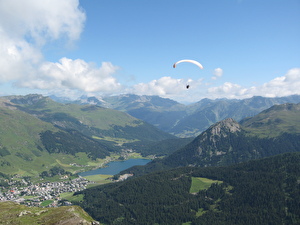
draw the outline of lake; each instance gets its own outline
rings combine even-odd
[[[100,174],[113,175],[117,174],[121,171],[136,165],[144,165],[151,161],[152,160],[146,159],[127,159],[129,160],[121,161],[113,161],[107,164],[107,167],[88,171],[80,173],[78,174],[81,176],[87,176]]]

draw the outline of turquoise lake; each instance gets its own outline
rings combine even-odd
[[[99,174],[114,175],[120,172],[121,171],[136,165],[144,165],[151,161],[152,160],[144,159],[128,159],[130,160],[120,161],[114,161],[107,164],[107,167],[88,171],[80,173],[79,174],[79,175],[84,177],[85,176],[95,175]]]

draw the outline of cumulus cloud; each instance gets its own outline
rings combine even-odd
[[[40,45],[45,43],[45,41],[58,39],[64,36],[71,40],[75,40],[78,39],[83,29],[85,18],[85,14],[79,7],[79,0],[66,0],[62,1],[58,0],[42,0],[44,1],[36,0],[8,0],[10,1],[2,0],[0,2],[0,25],[7,34],[8,36],[22,39],[25,38],[28,42]]]
[[[160,95],[158,96],[174,99],[183,102],[196,102],[203,98],[207,98],[214,99],[219,98],[240,99],[249,98],[253,96],[276,97],[281,97],[296,94],[300,94],[300,68],[295,68],[288,71],[284,76],[276,78],[264,84],[250,87],[244,87],[238,84],[230,82],[226,82],[219,86],[211,87],[211,84],[207,85],[202,82],[202,79],[198,80],[192,80],[176,79],[169,77],[163,77],[159,79],[150,81],[149,83],[141,83],[134,86],[130,92],[141,95]],[[191,87],[188,89],[184,86],[188,83]]]
[[[215,80],[222,76],[223,74],[223,70],[220,68],[216,68],[216,70],[215,68],[213,72],[214,76],[213,75],[212,79]]]
[[[264,84],[260,87],[256,88],[252,88],[252,93],[255,93],[256,95],[260,95],[268,97],[273,97],[277,96],[279,97],[296,94],[300,94],[300,68],[293,68],[288,71],[284,76],[275,78],[269,82]]]
[[[217,87],[212,87],[208,89],[208,91],[210,98],[218,98],[222,97],[229,98],[237,98],[244,97],[244,95],[246,91],[246,89],[242,88],[243,87],[237,84],[234,84],[230,82],[226,82],[222,85]]]
[[[190,97],[188,95],[194,91],[198,89],[198,88],[202,83],[203,78],[198,80],[186,79],[177,79],[167,76],[166,76],[155,80],[153,80],[148,83],[140,83],[136,85],[134,85],[130,90],[126,90],[129,92],[140,95],[159,95],[159,96],[178,100],[180,101],[188,98],[190,101]],[[187,83],[188,85],[189,83],[190,87],[188,90],[186,87]]]
[[[136,85],[134,85],[133,89],[136,94],[156,95],[159,95],[164,96],[173,94],[177,93],[181,91],[185,88],[185,81],[182,79],[176,79],[166,76],[159,79],[150,81],[149,83],[140,83]]]
[[[281,97],[296,94],[300,94],[300,68],[293,68],[287,72],[284,76],[276,78],[264,84],[259,86],[255,86],[248,88],[243,87],[237,84],[232,84],[234,83],[227,82],[220,86],[216,87],[212,87],[208,89],[208,94],[213,98],[218,98],[222,97],[231,98],[248,98],[253,96],[276,97]]]
[[[76,89],[86,91],[106,91],[118,88],[119,85],[111,75],[117,68],[110,63],[103,63],[100,68],[95,68],[93,65],[82,60],[74,60],[63,58],[58,63],[49,62],[45,61],[42,52],[42,48],[47,44],[57,40],[64,40],[66,44],[78,39],[83,30],[86,17],[84,12],[79,6],[79,0],[41,0],[12,0],[8,1],[4,0],[0,0],[0,82],[10,82],[20,87],[44,89],[56,89],[63,88]]]
[[[9,37],[0,27],[0,56],[1,54],[0,61],[0,82],[4,81],[14,80],[27,75],[34,72],[34,68],[41,60],[43,58],[40,50],[31,45],[27,42],[21,39],[17,39]]]
[[[49,43],[58,40],[64,40],[67,44],[78,39],[83,30],[86,17],[84,12],[79,6],[79,0],[25,0],[12,0],[8,1],[4,0],[0,0],[0,82],[11,82],[16,86],[26,88],[52,91],[74,93],[74,91],[91,92],[104,92],[109,93],[119,89],[121,86],[113,76],[113,75],[119,68],[105,61],[99,69],[93,64],[80,59],[73,60],[64,57],[57,62],[49,62],[45,61],[42,53],[42,48]]]
[[[74,89],[79,91],[88,92],[112,92],[118,90],[121,86],[117,81],[112,75],[119,69],[115,66],[108,62],[103,62],[101,67],[97,68],[92,64],[80,59],[74,60],[66,58],[61,58],[58,63],[46,62],[41,65],[39,69],[39,73],[29,79],[24,79],[19,81],[18,84],[20,86],[35,89],[46,89],[50,90],[69,89]]]

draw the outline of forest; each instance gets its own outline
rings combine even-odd
[[[133,173],[138,176],[159,170],[175,168],[181,166],[187,166],[191,165],[203,167],[212,166],[225,166],[248,161],[251,160],[258,159],[288,152],[297,152],[300,148],[300,134],[284,133],[276,137],[266,138],[262,138],[255,136],[249,135],[249,133],[243,131],[238,133],[226,133],[226,137],[219,137],[217,141],[214,142],[210,141],[213,137],[209,133],[205,132],[196,138],[191,142],[185,146],[162,159],[156,159],[144,166],[138,166],[130,168],[121,173]],[[202,151],[199,150],[199,146],[201,146]],[[201,138],[206,135],[207,138]]]
[[[130,179],[126,181],[99,186],[75,193],[75,195],[84,194],[83,201],[75,203],[82,207],[94,218],[104,224],[181,224],[185,223],[193,225],[200,224],[272,224],[300,224],[300,218],[300,153],[286,153],[280,155],[225,167],[183,167],[154,173]],[[200,189],[195,193],[190,192],[192,177],[199,177],[222,181],[218,183],[213,183],[208,189]]]
[[[65,131],[53,132],[48,130],[40,134],[41,140],[44,146],[49,153],[65,153],[74,155],[78,152],[84,152],[88,153],[91,159],[101,158],[105,158],[107,156],[112,152],[117,149],[111,145],[106,145],[86,136],[79,132],[75,130],[69,130]]]

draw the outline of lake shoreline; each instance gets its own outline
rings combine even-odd
[[[120,172],[133,166],[140,165],[144,165],[150,162],[151,161],[150,159],[140,158],[131,158],[124,160],[110,161],[104,165],[106,166],[104,167],[103,167],[87,171],[79,173],[78,174],[78,175],[83,177],[87,176],[100,174],[105,175],[112,175],[112,176],[117,174]]]

